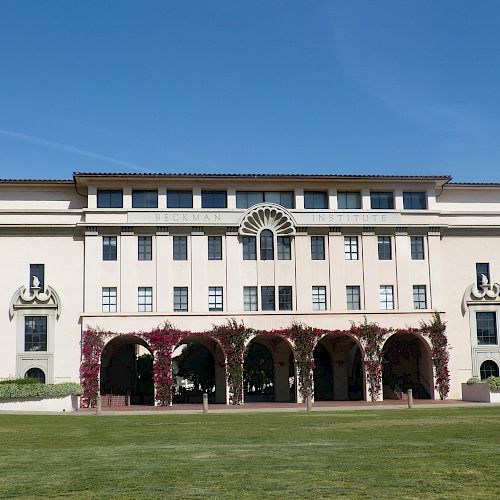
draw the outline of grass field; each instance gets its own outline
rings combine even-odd
[[[260,413],[129,416],[0,416],[0,497],[155,498],[223,497],[230,498],[328,498],[342,496],[365,498],[500,498],[500,407],[470,408],[378,410],[340,412]]]

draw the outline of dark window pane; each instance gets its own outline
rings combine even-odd
[[[371,209],[394,209],[394,197],[392,192],[371,192],[370,196],[371,200]]]
[[[132,190],[132,208],[158,208],[158,194],[157,190]]]
[[[174,287],[174,312],[183,312],[188,311],[188,287]]]
[[[311,236],[311,260],[325,260],[325,243],[324,236]]]
[[[256,237],[252,236],[242,236],[243,252],[243,260],[256,260]]]
[[[274,260],[274,248],[273,233],[269,230],[266,229],[261,232],[260,237],[260,256],[261,260]]]
[[[263,311],[270,310],[275,310],[275,291],[274,286],[262,286],[261,289],[261,302]]]
[[[492,376],[494,377],[498,377],[499,375],[499,367],[495,362],[491,360],[487,360],[482,363],[480,369],[480,376],[481,380],[485,380]]]
[[[103,236],[103,261],[117,261],[117,236]]]
[[[361,209],[361,196],[359,192],[338,192],[337,197],[338,209]]]
[[[187,260],[187,236],[173,236],[173,260]]]
[[[227,195],[226,191],[202,191],[201,196],[202,194],[202,208],[227,208]]]
[[[360,310],[360,286],[346,286],[347,308],[349,310]]]
[[[496,312],[476,312],[477,339],[478,345],[493,345],[497,344],[497,333]]]
[[[392,260],[392,255],[391,238],[388,236],[379,236],[378,239],[378,256],[379,260]]]
[[[288,236],[280,236],[277,238],[278,248],[278,260],[291,260],[291,238]]]
[[[138,260],[144,261],[148,261],[152,260],[152,236],[138,236]]]
[[[47,316],[25,316],[25,351],[47,351]]]
[[[403,205],[404,209],[426,209],[427,207],[426,192],[403,192]]]
[[[236,191],[236,204],[237,208],[242,208],[244,209],[259,203],[264,203],[264,192],[260,191]]]
[[[328,209],[328,197],[326,192],[304,191],[304,209]]]
[[[279,297],[279,310],[292,310],[292,287],[290,286],[280,286],[278,291]]]
[[[413,292],[414,308],[417,309],[426,309],[427,307],[426,290],[426,286],[424,285],[414,285],[413,288]]]
[[[123,194],[122,190],[98,190],[97,195],[97,208],[123,208]]]
[[[222,260],[222,236],[208,236],[208,260]]]
[[[44,264],[30,264],[30,277],[29,284],[31,293],[33,290],[33,278],[35,277],[38,279],[39,283],[39,287],[41,292],[44,292],[45,289],[44,284]]]
[[[411,256],[412,260],[425,260],[424,240],[423,236],[411,236]]]
[[[36,368],[30,368],[25,374],[25,378],[31,378],[36,380],[40,383],[44,384],[46,379],[45,374],[42,369]]]
[[[193,204],[192,197],[192,191],[168,190],[167,193],[167,208],[192,208]]]

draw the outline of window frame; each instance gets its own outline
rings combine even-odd
[[[201,209],[208,209],[219,208],[223,209],[227,208],[227,190],[201,190]],[[223,202],[221,203],[222,198],[223,196]]]
[[[310,235],[311,255],[311,260],[321,261],[325,261],[325,236],[321,235]]]
[[[378,236],[377,240],[378,260],[381,261],[392,261],[392,240],[391,236],[382,235]]]
[[[478,287],[483,284],[482,283],[481,274],[485,274],[487,278],[489,283],[491,283],[490,278],[490,263],[480,262],[475,264],[476,270],[476,284]],[[485,266],[484,269],[481,269],[481,266]],[[486,270],[486,273],[481,271]]]
[[[222,236],[218,235],[209,235],[207,240],[208,260],[211,261],[219,261],[223,260]]]
[[[220,312],[224,310],[224,292],[222,286],[209,286],[208,302],[208,306],[209,312]]]
[[[326,304],[326,286],[322,285],[312,285],[312,311],[327,311]]]
[[[148,235],[139,235],[137,240],[138,244],[138,261],[153,261],[153,241],[152,236]]]
[[[258,311],[258,286],[243,286],[243,307],[244,311]]]
[[[158,190],[135,189],[137,190],[132,190],[132,208],[158,208]],[[148,197],[151,196],[151,198]]]
[[[149,286],[143,287],[138,287],[138,312],[153,312],[153,287]],[[150,298],[150,301],[146,300]]]
[[[344,252],[345,260],[351,261],[355,260],[359,260],[359,245],[358,236],[349,235],[344,237]]]
[[[346,310],[361,310],[361,291],[359,285],[346,285]],[[357,295],[357,302],[355,300]]]
[[[424,191],[403,191],[403,210],[426,210],[428,206],[427,199],[427,193]],[[419,194],[419,197],[414,196]],[[420,206],[413,206],[418,205]]]
[[[242,244],[243,260],[247,260],[252,261],[257,260],[257,236],[242,236],[241,242]]]
[[[393,210],[395,207],[394,192],[390,191],[370,191],[370,208],[378,210]]]
[[[173,286],[173,312],[188,312],[189,308],[189,291],[187,286]]]
[[[176,209],[189,208],[193,208],[193,194],[192,190],[167,190],[167,208]]]
[[[187,236],[183,235],[174,235],[172,238],[172,260],[177,261],[188,261],[188,247]]]
[[[488,311],[485,310],[481,311],[475,311],[476,342],[478,346],[493,346],[498,345],[498,322],[497,315],[496,311]],[[488,333],[487,335],[483,334],[482,333],[480,337],[479,317],[484,317],[487,315],[494,319],[493,320],[494,331],[492,334]],[[485,338],[494,340],[494,342],[489,342],[484,341]],[[482,327],[481,330],[485,330]]]
[[[498,362],[492,359],[487,359],[482,361],[479,370],[480,378],[481,380],[485,380],[491,376],[495,376],[498,377],[500,372],[500,366]],[[483,371],[483,367],[486,363],[496,365],[496,370],[490,368],[486,374],[486,369],[485,367]]]
[[[39,281],[40,291],[43,292],[45,291],[45,264],[30,264],[29,287],[31,294],[33,291],[33,277],[36,276]]]
[[[379,292],[379,300],[380,310],[394,310],[395,308],[394,285],[380,285]]]
[[[362,201],[361,192],[357,191],[337,191],[337,203],[338,209],[345,210],[358,210],[362,208]],[[349,206],[354,205],[356,206]]]
[[[49,323],[47,315],[40,315],[30,314],[24,316],[24,333],[23,338],[24,352],[49,352],[48,345],[48,333]],[[34,331],[28,332],[28,321],[34,321]],[[38,326],[42,326],[41,331],[36,331]]]
[[[413,285],[413,302],[415,310],[428,309],[427,302],[427,285]],[[423,292],[423,300],[422,297],[422,290]]]
[[[319,210],[329,210],[329,200],[328,191],[304,191],[304,209]]]
[[[417,260],[421,261],[425,260],[426,253],[425,250],[425,240],[424,236],[418,235],[411,235],[410,238],[410,248],[411,260]]]
[[[269,229],[263,229],[259,235],[259,250],[260,260],[264,261],[268,261],[275,260],[274,249],[274,233]]]
[[[276,307],[275,286],[261,286],[261,311],[276,311]],[[265,295],[264,291],[266,293],[266,297]],[[268,299],[273,299],[271,300]]]
[[[117,287],[102,287],[101,292],[101,297],[102,313],[117,313]],[[112,302],[114,298],[114,303]],[[114,290],[114,296],[113,292]]]
[[[117,236],[113,235],[102,235],[102,261],[117,261],[117,240],[118,242]],[[114,241],[114,244],[110,244],[110,243]]]
[[[292,253],[291,236],[277,236],[277,260],[292,260]]]
[[[123,190],[119,189],[97,189],[97,208],[123,208]],[[109,196],[109,201],[105,203],[105,199]]]
[[[292,286],[278,286],[278,307],[279,311],[293,311],[293,290]]]

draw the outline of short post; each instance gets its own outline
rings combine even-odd
[[[412,389],[408,389],[407,391],[408,407],[408,408],[412,408],[413,406],[413,393]]]
[[[203,414],[208,413],[208,395],[207,393],[203,393]]]
[[[99,416],[101,415],[102,407],[101,395],[99,394],[98,393],[96,400],[96,415]]]
[[[311,395],[307,395],[306,398],[306,405],[307,411],[311,411],[312,409],[312,399]]]

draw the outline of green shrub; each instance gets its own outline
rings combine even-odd
[[[477,377],[471,377],[467,382],[467,384],[475,384],[483,382]]]
[[[0,381],[0,384],[12,384],[12,383],[20,385],[25,385],[40,384],[41,382],[34,378],[28,377],[24,377],[26,378],[10,379]]]
[[[500,377],[490,376],[486,381],[489,385],[491,390],[496,391],[500,391]]]
[[[78,396],[82,394],[82,387],[77,383],[62,383],[56,384],[28,383],[24,382],[24,378],[22,383],[15,380],[6,381],[0,384],[0,399],[13,399],[32,398],[37,397],[41,398],[54,397],[64,397],[70,395]]]

